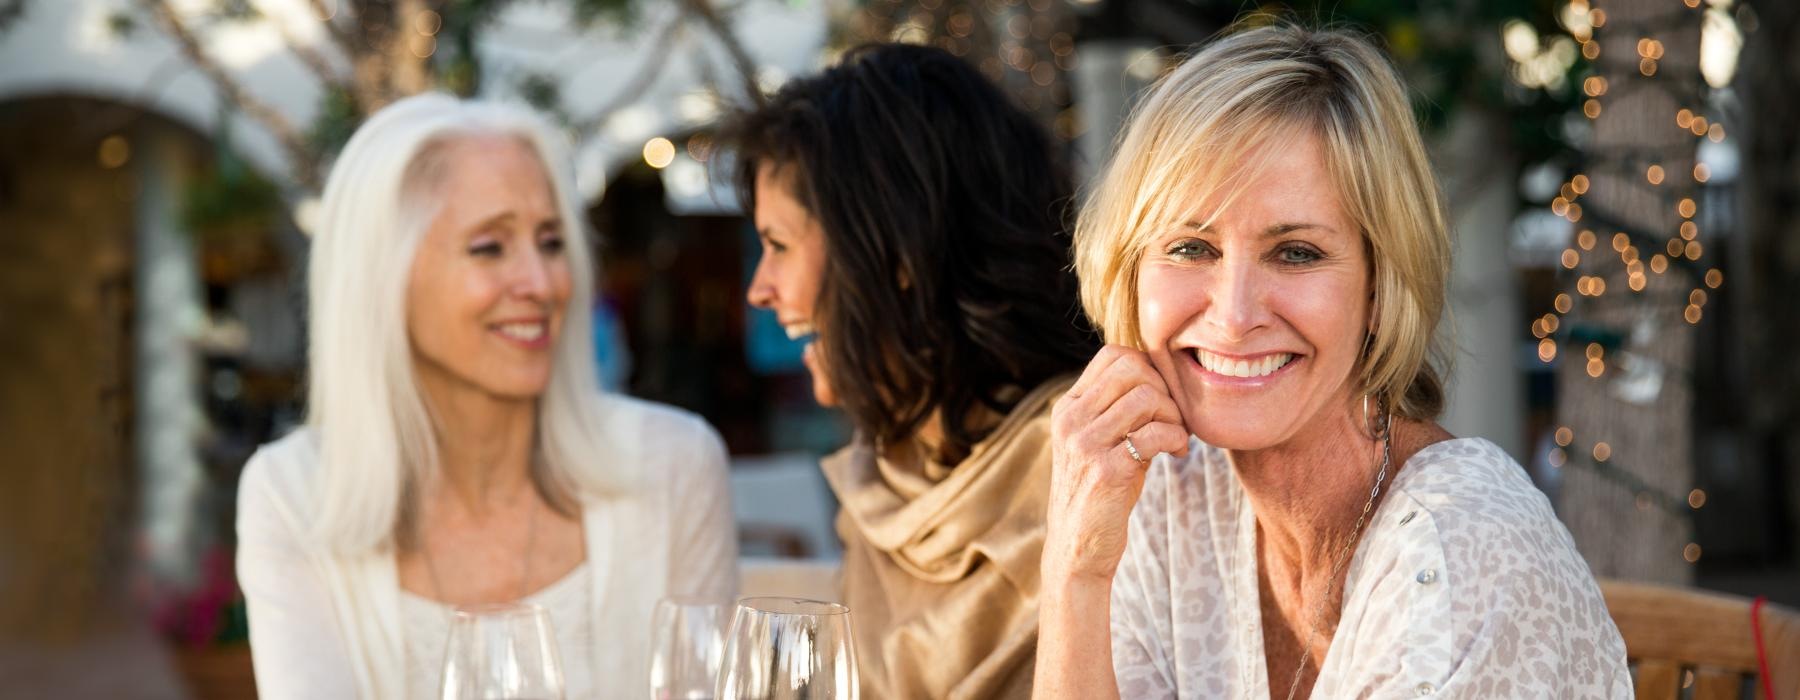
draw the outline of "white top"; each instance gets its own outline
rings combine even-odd
[[[522,599],[544,609],[550,619],[559,657],[562,661],[565,698],[590,698],[599,696],[589,664],[568,662],[592,657],[595,640],[589,613],[592,583],[589,566],[584,562],[558,581]],[[401,605],[407,643],[406,658],[409,697],[415,700],[438,700],[451,622],[454,614],[453,607],[402,590]]]
[[[316,503],[317,442],[304,428],[259,450],[246,466],[239,485],[237,574],[248,604],[251,643],[259,694],[264,699],[360,698],[381,700],[413,696],[407,677],[408,628],[404,622],[395,556],[391,549],[343,556],[318,548],[306,534]],[[623,496],[579,496],[590,583],[586,620],[597,643],[584,658],[563,657],[565,670],[586,664],[602,698],[647,693],[651,618],[655,602],[663,596],[684,595],[729,598],[737,592],[736,545],[724,448],[716,433],[695,415],[610,394],[605,397],[607,423],[597,427],[610,449],[593,457],[596,464],[633,464],[645,478],[639,489]]]
[[[1349,564],[1342,616],[1312,694],[1319,698],[1387,698],[1435,695],[1463,698],[1631,698],[1624,644],[1589,570],[1548,503],[1517,464],[1490,441],[1461,439],[1433,444],[1414,455],[1392,481]],[[1112,587],[1111,622],[1115,675],[1125,698],[1285,698],[1290,680],[1267,678],[1260,612],[1254,512],[1224,452],[1195,440],[1185,461],[1163,453],[1153,460],[1130,520],[1127,549]]]

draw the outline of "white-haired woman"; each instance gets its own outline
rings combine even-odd
[[[1350,33],[1274,26],[1236,33],[1207,47],[1159,81],[1140,107],[1077,225],[1076,260],[1085,305],[1110,342],[1059,404],[1052,419],[1055,467],[1044,560],[1037,690],[1041,697],[1393,698],[1440,694],[1455,697],[1629,697],[1623,643],[1572,540],[1517,464],[1489,441],[1454,438],[1432,421],[1444,403],[1433,334],[1443,310],[1450,249],[1436,185],[1399,77],[1378,50]]]
[[[677,410],[599,393],[590,334],[591,258],[559,136],[523,108],[428,95],[401,100],[374,115],[349,141],[327,181],[310,262],[310,391],[306,427],[260,450],[245,468],[239,494],[237,573],[247,599],[258,688],[263,698],[435,697],[451,605],[528,601],[551,611],[570,697],[614,696],[645,687],[651,610],[662,595],[730,596],[736,591],[736,549],[721,440],[702,420]]]

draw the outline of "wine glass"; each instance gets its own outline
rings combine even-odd
[[[442,700],[563,700],[564,684],[555,634],[546,611],[539,606],[520,603],[468,606],[454,608],[442,675],[441,696]]]
[[[738,601],[718,685],[718,697],[739,700],[856,700],[859,696],[859,684],[848,608],[839,604],[805,599],[781,597],[750,597]]]
[[[658,600],[653,615],[650,687],[652,700],[712,700],[715,690],[725,645],[725,636],[730,622],[728,602],[716,600],[677,597]]]

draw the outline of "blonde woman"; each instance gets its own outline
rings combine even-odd
[[[1435,331],[1444,306],[1449,247],[1438,191],[1399,78],[1380,52],[1351,33],[1273,26],[1236,33],[1212,44],[1159,81],[1138,110],[1077,225],[1076,259],[1085,306],[1110,342],[1058,404],[1053,421],[1055,474],[1044,557],[1037,695],[1054,698],[1270,697],[1630,697],[1623,643],[1572,540],[1518,465],[1488,440],[1454,438],[1432,421],[1444,403]]]
[[[451,605],[527,601],[551,613],[570,697],[616,696],[646,687],[649,616],[657,598],[671,593],[726,597],[736,592],[735,543],[721,442],[703,421],[676,410],[599,393],[588,325],[592,264],[562,145],[542,121],[520,108],[428,95],[405,99],[378,112],[350,139],[327,183],[310,263],[310,394],[306,427],[258,451],[239,484],[238,575],[247,599],[258,691],[265,698],[435,698]]]

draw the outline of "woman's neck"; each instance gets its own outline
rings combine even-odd
[[[1371,491],[1382,461],[1382,445],[1359,426],[1360,413],[1339,411],[1323,417],[1287,443],[1259,450],[1227,451],[1235,472],[1253,507],[1266,556],[1281,558],[1283,570],[1308,573],[1330,570],[1366,507],[1372,509]],[[1417,432],[1395,420],[1395,447],[1385,478],[1390,484],[1401,465],[1400,434]]]
[[[424,398],[435,422],[439,483],[427,487],[426,494],[455,501],[474,515],[514,501],[531,487],[530,463],[537,425],[536,401],[496,396],[456,379],[430,375],[441,373],[421,372],[420,382]]]

